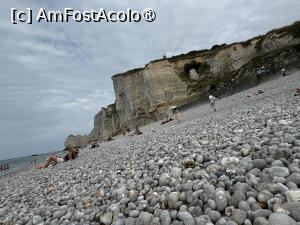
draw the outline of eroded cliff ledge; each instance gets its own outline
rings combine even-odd
[[[208,93],[211,92],[218,96],[227,95],[239,89],[257,85],[264,76],[274,76],[283,66],[290,69],[296,67],[300,68],[300,20],[289,26],[273,30],[262,36],[256,37],[244,42],[225,45],[214,46],[209,50],[193,51],[189,53],[150,62],[143,68],[135,69],[112,77],[115,93],[115,103],[104,108],[94,117],[94,128],[89,135],[83,136],[69,136],[65,142],[65,146],[82,146],[95,141],[103,141],[122,132],[122,129],[126,127],[132,128],[136,125],[140,126],[160,119],[166,116],[168,109],[171,105],[184,106],[196,101],[207,99]],[[262,65],[268,72],[261,76],[257,74],[257,68],[261,68]]]

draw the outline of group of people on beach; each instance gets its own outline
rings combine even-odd
[[[0,165],[0,171],[2,171],[9,170],[10,166],[9,168],[9,164],[5,164],[7,165]]]
[[[123,130],[123,136],[127,136],[131,137],[143,134],[144,133],[140,130],[139,126],[134,126],[136,127],[132,130],[129,128],[125,127]]]
[[[60,163],[66,162],[70,160],[73,160],[77,158],[79,153],[79,149],[74,147],[67,147],[65,150],[68,152],[63,156],[62,157],[55,154],[54,150],[50,156],[44,163],[36,165],[37,170],[38,169],[42,169],[47,168],[51,166],[54,166]],[[134,130],[131,133],[129,129],[129,133],[130,132],[129,136],[139,135],[143,134],[140,130],[138,126],[136,126]],[[96,142],[91,145],[91,148],[94,148],[99,147],[99,144]],[[107,142],[108,141],[112,141],[113,140],[112,138],[108,138]]]
[[[287,75],[286,73],[286,69],[284,64],[279,65],[275,65],[271,63],[266,63],[259,66],[255,69],[256,73],[256,75],[260,75],[268,73],[272,73],[271,72],[274,74],[277,72],[275,71],[281,68],[281,72],[282,76],[286,76]]]

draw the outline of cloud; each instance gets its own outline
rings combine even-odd
[[[178,0],[152,1],[127,0],[115,2],[107,0],[101,2],[97,0],[71,2],[66,0],[56,1],[41,1],[33,0],[23,1],[12,0],[2,2],[0,10],[0,126],[0,159],[8,158],[49,151],[62,148],[65,137],[71,133],[87,133],[92,129],[93,117],[102,107],[114,102],[114,93],[111,79],[112,75],[137,67],[141,67],[151,60],[159,58],[166,54],[170,56],[198,49],[210,48],[214,44],[228,43],[245,40],[254,36],[264,33],[273,28],[289,24],[299,19],[300,2],[296,0],[285,1],[279,0],[270,1],[266,0],[244,0],[204,1],[192,0],[182,1]],[[124,10],[128,8],[139,10],[150,7],[156,11],[157,19],[153,24],[144,22],[128,24],[94,23],[41,23],[13,25],[10,21],[10,11],[12,7],[19,9],[31,8],[35,11],[41,7],[51,10],[61,10],[66,7],[71,7],[76,10],[104,8],[108,10]]]

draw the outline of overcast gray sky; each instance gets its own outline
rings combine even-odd
[[[165,53],[169,56],[199,49],[208,48],[215,44],[226,43],[245,40],[257,35],[262,34],[274,28],[289,24],[300,19],[300,0],[294,0],[163,0],[142,1],[138,0],[93,0],[77,1],[62,0],[58,1],[28,0],[24,1],[6,0],[1,2],[0,17],[0,159],[16,157],[62,149],[65,137],[70,134],[89,133],[93,125],[93,117],[102,107],[114,102],[114,95],[111,76],[133,68],[142,66],[151,60],[161,58]],[[35,11],[42,7],[49,10],[61,10],[67,6],[78,10],[104,8],[108,10],[125,10],[129,7],[133,10],[141,10],[148,7],[154,9],[157,15],[156,21],[152,23],[47,23],[19,24],[15,25],[10,22],[10,11],[12,7],[21,10],[29,7]]]

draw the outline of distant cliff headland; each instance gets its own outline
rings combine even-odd
[[[112,77],[115,92],[115,103],[108,106],[95,115],[93,130],[87,135],[68,136],[65,141],[65,146],[83,146],[96,141],[103,141],[121,133],[124,128],[132,128],[137,125],[141,126],[158,120],[165,117],[170,106],[175,105],[181,107],[206,99],[210,91],[219,96],[227,95],[243,88],[251,87],[257,85],[263,77],[257,72],[257,68],[265,68],[268,76],[272,76],[278,73],[282,67],[291,68],[300,68],[300,20],[289,26],[273,30],[264,35],[253,38],[244,42],[229,44],[215,45],[209,50],[194,51],[169,58],[165,58],[153,61],[145,65],[145,67],[131,70],[124,73],[118,74]]]

